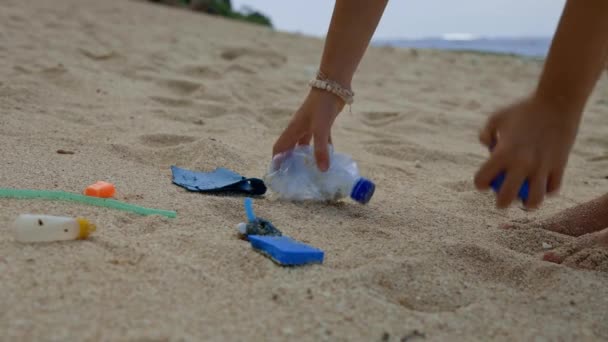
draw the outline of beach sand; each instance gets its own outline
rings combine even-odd
[[[271,156],[271,146],[306,93],[322,49],[323,41],[140,1],[93,0],[3,1],[0,7],[0,187],[45,189],[78,192],[99,179],[116,184],[118,200],[179,212],[177,218],[146,217],[115,210],[57,201],[0,199],[0,339],[4,341],[244,341],[355,341],[518,340],[555,341],[608,339],[608,261],[596,250],[581,266],[596,266],[596,270],[581,270],[540,261],[544,242],[556,247],[573,239],[540,230],[502,231],[497,226],[515,219],[544,217],[608,191],[608,82],[604,77],[593,96],[570,161],[562,196],[549,200],[540,212],[528,213],[516,206],[504,212],[494,209],[494,194],[474,191],[472,175],[488,153],[477,143],[477,131],[492,110],[529,92],[541,70],[541,62],[519,58],[478,54],[374,48],[368,51],[353,84],[357,98],[351,112],[342,112],[332,133],[338,150],[354,155],[364,175],[377,182],[377,193],[367,207],[348,201],[335,205],[281,202],[270,193],[254,202],[257,215],[267,218],[288,235],[326,251],[325,264],[298,268],[281,268],[237,238],[235,224],[244,221],[243,197],[193,194],[171,183],[170,165],[204,171],[224,166],[250,177],[263,177]],[[100,227],[91,240],[44,244],[18,244],[8,227],[21,212],[88,217]],[[57,154],[61,148],[75,154]]]

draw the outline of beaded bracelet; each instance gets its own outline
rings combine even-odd
[[[309,84],[311,87],[327,91],[341,98],[346,104],[351,105],[354,101],[354,93],[353,91],[342,86],[338,83],[329,79],[320,71],[317,74],[317,78],[310,81]]]

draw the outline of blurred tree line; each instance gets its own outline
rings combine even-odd
[[[239,11],[234,10],[230,0],[149,0],[150,2],[161,3],[174,6],[190,8],[192,10],[239,20],[270,27],[273,27],[270,18],[262,13],[253,9],[246,7]]]

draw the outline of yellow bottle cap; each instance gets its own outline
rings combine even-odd
[[[84,239],[88,238],[89,235],[96,231],[96,226],[87,220],[83,218],[78,218],[76,219],[79,224],[79,234],[77,238],[78,239]]]

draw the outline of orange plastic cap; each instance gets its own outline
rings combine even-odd
[[[113,184],[103,181],[99,181],[89,186],[85,190],[85,195],[94,197],[109,198],[115,195],[115,188]]]

